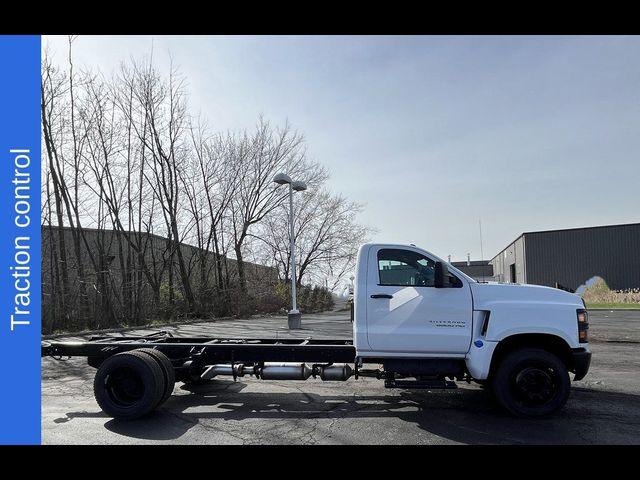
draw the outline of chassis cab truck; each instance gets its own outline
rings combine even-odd
[[[97,369],[93,387],[96,400],[105,413],[116,418],[131,419],[139,417],[158,407],[171,395],[176,381],[201,382],[223,376],[240,377],[250,376],[264,380],[305,380],[312,377],[327,381],[342,381],[363,376],[380,379],[386,388],[410,388],[435,389],[456,388],[456,381],[474,381],[491,388],[499,405],[516,416],[537,417],[553,413],[565,404],[569,396],[571,381],[581,380],[588,373],[591,357],[588,346],[588,315],[581,297],[564,291],[540,286],[478,282],[434,255],[413,245],[365,244],[359,248],[354,294],[353,341],[308,338],[304,340],[256,338],[177,337],[162,331],[146,336],[96,336],[85,342],[42,342],[42,356],[87,356],[89,364]]]

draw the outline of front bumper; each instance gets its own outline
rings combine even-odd
[[[589,370],[591,359],[592,353],[583,348],[582,348],[572,350],[573,363],[573,367],[572,371],[575,373],[574,381],[578,381],[584,378]]]

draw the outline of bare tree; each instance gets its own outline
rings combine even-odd
[[[191,311],[195,308],[195,301],[185,260],[180,244],[184,234],[182,229],[180,213],[182,207],[181,198],[180,169],[187,156],[186,138],[187,112],[184,81],[173,68],[166,82],[151,64],[134,63],[129,81],[133,86],[133,97],[144,117],[143,130],[136,128],[136,134],[150,158],[143,175],[160,207],[165,224],[167,239],[167,247],[170,253],[169,278],[169,293],[173,301],[173,260],[177,259],[178,271],[184,296]]]
[[[294,205],[294,235],[297,266],[296,277],[298,285],[302,284],[304,279],[309,279],[310,283],[323,284],[331,280],[331,289],[335,288],[353,266],[358,248],[365,240],[372,230],[357,223],[357,214],[361,211],[362,206],[339,195],[332,194],[324,189],[311,189],[296,198]],[[281,206],[265,219],[262,226],[261,237],[268,249],[270,256],[277,266],[282,278],[286,280],[290,280],[290,231],[287,227],[289,211],[288,206]]]
[[[153,304],[156,309],[159,305],[161,284],[165,272],[169,267],[168,248],[163,249],[158,259],[152,242],[157,206],[157,202],[152,190],[147,181],[147,170],[151,170],[147,138],[150,134],[148,127],[148,116],[136,93],[141,88],[140,77],[135,74],[135,64],[133,68],[123,65],[119,76],[113,80],[110,95],[113,99],[121,120],[122,141],[121,154],[124,158],[124,171],[113,171],[107,167],[105,174],[109,180],[108,185],[124,184],[124,207],[117,202],[117,196],[106,195],[113,225],[127,245],[132,264],[132,283],[135,289],[134,317],[140,320],[142,316],[143,277],[147,281],[153,296]],[[123,215],[123,207],[127,213]]]
[[[54,225],[53,218],[55,214],[55,225],[58,229],[57,234],[57,242],[51,234],[49,238],[49,246],[51,254],[52,270],[50,291],[60,306],[60,312],[66,312],[69,299],[70,289],[68,266],[66,255],[66,240],[64,236],[64,214],[60,180],[56,166],[59,162],[56,141],[61,134],[60,120],[64,115],[59,105],[67,89],[67,79],[57,68],[52,65],[48,50],[43,57],[43,70],[41,78],[41,117],[43,132],[43,141],[46,153],[45,172],[47,199],[47,213],[46,222],[50,227]],[[53,192],[54,204],[51,203],[51,192]]]
[[[274,176],[280,172],[288,173],[291,177],[311,183],[322,183],[327,176],[326,170],[317,163],[311,163],[306,160],[303,138],[300,134],[292,130],[287,123],[282,129],[273,129],[269,123],[260,118],[254,134],[250,137],[245,135],[238,140],[239,144],[234,153],[238,168],[238,188],[231,202],[231,226],[233,237],[233,247],[238,265],[239,284],[242,293],[246,293],[247,284],[243,260],[243,245],[252,228],[274,210],[280,206],[287,197],[288,193],[285,189],[277,189],[272,181]]]
[[[81,326],[97,327],[121,323],[140,323],[152,315],[204,314],[212,310],[224,314],[248,298],[255,300],[257,290],[266,299],[272,294],[275,271],[250,263],[267,254],[271,264],[278,265],[283,278],[289,277],[289,236],[286,220],[288,189],[278,187],[271,180],[280,171],[309,184],[310,190],[296,197],[296,237],[299,281],[321,282],[323,277],[340,278],[353,260],[354,246],[367,232],[354,221],[359,206],[321,190],[328,172],[319,164],[306,158],[304,137],[286,124],[281,129],[260,118],[254,131],[218,133],[208,128],[205,120],[189,115],[185,82],[175,69],[163,76],[151,60],[125,62],[117,74],[109,77],[75,68],[71,47],[76,38],[70,37],[65,67],[59,69],[45,50],[42,66],[43,189],[42,223],[48,230],[42,253],[51,267],[43,272],[43,300],[47,296],[47,329]]]
[[[82,249],[83,233],[81,222],[81,207],[80,179],[82,151],[85,145],[86,135],[79,126],[76,119],[77,114],[76,81],[82,83],[84,79],[83,75],[78,75],[74,72],[71,49],[75,37],[69,36],[68,62],[69,68],[67,77],[53,69],[49,59],[45,56],[43,67],[42,94],[42,114],[43,138],[46,149],[50,176],[53,186],[58,227],[60,259],[63,263],[62,274],[67,306],[71,289],[69,278],[69,268],[66,241],[64,237],[65,218],[71,234],[74,255],[77,287],[80,312],[79,317],[90,322],[89,302],[86,287],[86,275]]]
[[[210,303],[214,289],[218,293],[225,290],[226,284],[223,271],[221,236],[224,217],[239,184],[236,173],[237,167],[234,137],[228,134],[209,135],[206,126],[199,121],[191,124],[190,133],[192,145],[192,154],[181,173],[180,178],[185,194],[188,199],[188,210],[192,216],[195,229],[195,243],[199,249],[198,260],[200,297]],[[214,278],[213,285],[209,285],[212,272]]]

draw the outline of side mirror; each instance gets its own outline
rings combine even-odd
[[[447,265],[443,262],[435,262],[435,277],[434,286],[437,288],[446,288],[450,286],[450,278]]]
[[[449,273],[447,263],[441,262],[435,262],[434,275],[435,276],[434,283],[435,288],[459,288],[463,286],[462,281],[455,276]]]

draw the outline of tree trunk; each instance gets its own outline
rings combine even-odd
[[[247,292],[247,287],[246,280],[245,267],[242,254],[241,246],[238,245],[234,248],[237,262],[238,280],[239,281],[240,293],[244,296]]]
[[[221,292],[223,290],[225,285],[224,281],[222,260],[220,252],[218,237],[217,232],[215,227],[213,227],[214,256],[214,260],[216,264],[217,278],[217,282],[218,288]]]
[[[44,101],[45,95],[44,88],[41,89],[42,101],[41,106],[43,133],[47,155],[49,162],[49,170],[52,177],[56,212],[59,254],[60,260],[60,271],[62,279],[62,290],[59,299],[61,310],[65,316],[68,314],[67,305],[67,298],[69,291],[69,283],[68,266],[66,252],[66,245],[64,235],[64,224],[62,206],[62,201],[60,191],[60,183],[55,169],[54,158],[56,154],[51,135],[51,128],[47,114]]]
[[[86,279],[83,262],[80,240],[80,235],[82,235],[79,227],[75,229],[74,228],[73,239],[74,250],[77,261],[78,289],[79,287],[79,318],[86,322],[87,328],[92,328],[93,321],[90,317],[90,313],[89,302],[86,287]]]
[[[192,314],[195,310],[195,300],[191,286],[189,277],[184,260],[181,245],[178,240],[178,233],[177,226],[174,219],[172,227],[178,262],[179,273],[188,307],[188,311]]]

